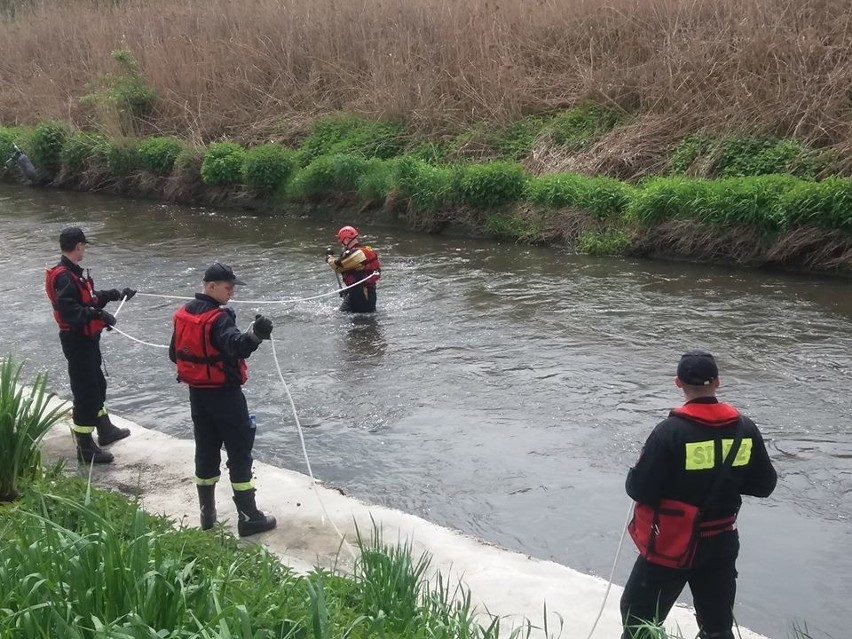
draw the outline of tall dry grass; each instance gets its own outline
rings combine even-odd
[[[401,118],[414,128],[436,134],[481,119],[500,121],[592,101],[639,115],[629,144],[641,143],[643,122],[655,139],[703,127],[711,131],[746,130],[795,136],[816,144],[852,148],[852,1],[839,0],[116,0],[19,0],[17,16],[0,24],[0,120],[7,124],[58,118],[82,123],[87,115],[77,98],[87,93],[86,83],[115,70],[110,51],[127,47],[138,57],[148,82],[158,93],[157,112],[150,125],[154,131],[188,133],[205,142],[224,135],[245,140],[283,135],[320,113],[343,109],[373,117]]]

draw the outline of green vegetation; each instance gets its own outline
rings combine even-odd
[[[319,569],[305,576],[295,574],[259,545],[242,546],[224,530],[175,529],[170,520],[144,513],[136,503],[109,492],[91,488],[81,479],[60,476],[55,470],[29,485],[24,499],[0,511],[0,609],[9,612],[0,616],[0,635],[36,637],[139,637],[328,639],[335,636],[359,639],[387,637],[497,639],[501,631],[499,618],[486,616],[487,625],[480,625],[468,590],[461,585],[452,587],[439,575],[429,581],[429,555],[413,556],[410,544],[387,545],[375,526],[368,539],[358,536],[358,557],[352,577]],[[522,626],[511,634],[516,638],[529,630]]]
[[[23,364],[16,364],[11,356],[7,356],[0,364],[0,502],[13,500],[18,497],[20,480],[37,478],[41,471],[41,453],[39,445],[46,432],[66,413],[64,409],[48,407],[48,402],[55,396],[46,390],[47,382],[46,374],[39,373],[28,390],[21,385],[20,375]]]
[[[246,155],[245,149],[234,143],[212,143],[204,156],[200,175],[206,185],[236,185],[241,182],[243,173],[243,165]]]
[[[131,185],[139,174],[171,178],[169,197],[199,197],[204,185],[223,186],[252,195],[263,208],[297,203],[321,203],[402,214],[410,225],[437,231],[455,219],[488,236],[525,243],[569,242],[588,254],[623,254],[647,245],[657,228],[669,222],[692,221],[710,232],[747,231],[756,251],[764,251],[783,236],[804,229],[852,232],[852,179],[829,174],[837,159],[795,141],[766,137],[732,137],[686,136],[673,148],[668,173],[632,182],[602,175],[562,172],[537,175],[521,163],[539,144],[566,157],[583,152],[604,134],[630,122],[612,112],[596,107],[578,107],[555,114],[531,116],[502,127],[474,126],[467,134],[440,141],[418,140],[400,124],[362,119],[347,114],[319,118],[295,147],[272,142],[249,148],[227,140],[199,148],[172,137],[108,137],[93,131],[70,131],[60,122],[44,122],[31,130],[0,128],[0,151],[19,141],[39,168],[68,182],[84,175],[100,184]]]
[[[92,107],[97,111],[100,120],[113,120],[117,122],[120,135],[135,135],[139,130],[140,120],[144,119],[152,109],[156,98],[156,92],[148,86],[137,60],[131,51],[123,49],[112,51],[111,56],[121,69],[120,73],[104,75],[96,81],[85,85],[89,92],[80,98],[81,104]]]

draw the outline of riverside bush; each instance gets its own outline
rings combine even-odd
[[[29,145],[30,151],[29,155],[36,167],[51,173],[55,173],[60,169],[62,162],[62,150],[68,135],[68,130],[61,122],[48,121],[37,124],[31,136]]]
[[[370,202],[383,201],[394,187],[394,177],[396,173],[399,159],[383,160],[375,158],[367,161],[363,171],[358,180],[357,185],[358,196],[360,200]]]
[[[828,178],[820,182],[801,182],[782,194],[778,205],[782,215],[790,227],[809,225],[827,229],[842,229],[852,232],[852,178]]]
[[[159,176],[166,176],[171,173],[176,159],[183,149],[183,144],[177,139],[170,137],[149,137],[140,141],[137,147],[139,166]]]
[[[739,178],[728,178],[705,183],[705,187],[698,191],[693,204],[696,217],[708,223],[727,227],[744,225],[770,232],[777,231],[785,226],[785,219],[779,205],[783,195],[801,182],[795,177],[783,175],[765,175]]]
[[[201,168],[201,177],[205,184],[212,185],[232,185],[239,184],[242,179],[242,172],[246,154],[246,150],[237,143],[212,143],[205,153]]]
[[[610,255],[622,255],[630,245],[630,238],[624,231],[618,230],[606,230],[604,231],[589,231],[582,233],[578,239],[577,246],[577,250],[582,253],[595,256]]]
[[[813,179],[825,170],[831,161],[830,154],[815,151],[792,139],[781,139],[769,136],[737,136],[715,139],[699,134],[686,136],[675,148],[670,161],[670,171],[675,174],[695,174],[710,177],[742,177],[788,173],[802,178]]]
[[[397,123],[388,121],[372,121],[345,114],[336,114],[315,120],[312,125],[310,135],[303,141],[298,150],[299,164],[304,167],[322,155],[357,154],[367,158],[377,158],[386,159],[399,155],[405,144],[403,126]]]
[[[554,208],[573,207],[586,210],[597,219],[603,219],[613,216],[621,215],[626,209],[630,201],[632,189],[627,185],[616,179],[604,177],[593,177],[575,174],[552,174],[530,179],[526,185],[525,196],[532,202]]]
[[[350,194],[357,191],[360,179],[367,169],[368,161],[362,157],[353,155],[338,154],[329,156],[321,156],[296,173],[288,188],[288,195],[291,199],[300,200],[320,200],[336,193]]]
[[[86,85],[88,93],[79,99],[82,104],[97,107],[102,113],[115,112],[122,134],[129,135],[136,131],[136,121],[149,113],[153,107],[157,93],[147,85],[139,64],[132,52],[124,49],[111,51],[111,56],[119,65],[121,72],[116,74],[106,74],[97,81]]]
[[[249,149],[246,153],[242,171],[243,182],[248,188],[261,193],[270,193],[289,180],[297,166],[296,156],[294,152],[278,144],[271,143]]]
[[[0,127],[0,161],[4,162],[11,157],[14,151],[14,146],[17,142],[17,137],[16,133],[13,129],[5,127]]]
[[[649,180],[637,189],[628,207],[628,215],[632,220],[647,226],[657,224],[671,218],[680,217],[695,217],[695,203],[701,193],[708,188],[708,181],[681,177],[663,177]]]
[[[407,197],[413,209],[423,212],[434,212],[448,204],[452,200],[453,182],[453,168],[442,166],[435,166],[412,156],[404,156],[399,161],[395,168],[394,182],[399,191]]]
[[[548,124],[545,129],[553,142],[571,151],[579,151],[585,149],[598,139],[604,134],[616,127],[621,122],[618,114],[610,110],[595,106],[583,106],[573,108],[556,115]]]
[[[106,167],[110,175],[117,178],[125,177],[140,168],[140,160],[138,150],[138,143],[135,139],[129,138],[128,139],[118,140],[109,143],[106,155]]]
[[[503,206],[518,200],[522,195],[529,176],[524,168],[520,164],[498,161],[481,164],[464,164],[456,165],[453,169],[453,191],[459,201],[471,207],[483,209]]]
[[[105,137],[99,134],[83,131],[77,131],[70,135],[66,140],[62,148],[61,157],[62,164],[66,171],[72,174],[79,174],[89,169],[98,167],[105,168],[107,164],[107,158],[111,144]]]

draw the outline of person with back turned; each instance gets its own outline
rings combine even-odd
[[[377,253],[369,246],[361,245],[358,240],[359,232],[354,226],[342,226],[337,233],[338,242],[343,246],[344,250],[338,258],[330,247],[326,253],[326,262],[335,272],[342,275],[344,285],[353,287],[341,293],[344,300],[339,310],[357,313],[375,313],[377,303],[376,284],[381,275],[381,268]],[[351,286],[360,282],[359,286]]]
[[[716,392],[720,385],[718,368],[714,357],[706,351],[692,350],[681,356],[675,381],[687,401],[656,426],[648,438],[636,464],[628,473],[625,490],[636,503],[629,531],[640,552],[626,584],[620,604],[623,624],[623,639],[655,638],[647,624],[662,624],[686,583],[692,592],[700,639],[733,639],[733,607],[735,599],[739,541],[736,522],[743,495],[769,497],[776,485],[777,477],[756,424],[731,405],[717,401]]]
[[[177,365],[177,380],[188,384],[195,443],[195,477],[200,507],[200,525],[203,530],[212,528],[217,521],[215,487],[220,477],[221,447],[225,447],[234,503],[238,513],[238,533],[242,537],[270,530],[276,526],[276,518],[266,515],[257,508],[252,472],[255,431],[241,386],[247,381],[246,359],[259,347],[261,342],[271,338],[272,322],[259,314],[244,333],[236,325],[236,313],[226,305],[234,294],[235,285],[243,285],[229,266],[216,262],[205,271],[203,279],[203,292],[195,295],[195,299],[181,307],[174,315],[174,329],[169,350],[170,359]]]
[[[116,318],[103,308],[107,303],[132,298],[137,291],[130,288],[95,291],[92,277],[79,266],[84,257],[88,241],[80,227],[70,227],[60,231],[59,242],[62,256],[58,264],[46,272],[45,291],[52,304],[54,318],[59,326],[62,349],[67,362],[73,401],[72,419],[78,460],[87,463],[111,463],[114,458],[112,453],[101,448],[129,436],[130,429],[116,427],[110,420],[105,404],[107,383],[101,368],[102,358],[100,347],[101,331],[116,324]],[[95,430],[98,434],[98,443],[91,436]]]

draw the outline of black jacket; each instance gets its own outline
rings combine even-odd
[[[715,398],[701,398],[687,403],[657,425],[648,438],[637,463],[628,473],[625,490],[635,501],[655,506],[664,498],[679,500],[702,507],[704,519],[716,519],[736,514],[742,502],[741,495],[768,497],[776,487],[777,475],[771,463],[760,432],[754,422],[740,414],[731,405],[719,403]],[[732,441],[739,432],[743,438],[736,461],[710,503],[705,504],[705,497],[710,490],[721,462],[714,453],[716,439]]]
[[[98,315],[97,311],[103,308],[109,301],[116,301],[121,298],[115,297],[116,290],[93,291],[98,300],[97,305],[84,307],[80,293],[74,278],[83,280],[88,279],[93,284],[92,278],[87,272],[85,276],[82,268],[63,255],[57,266],[61,265],[66,267],[68,271],[57,276],[54,285],[57,295],[57,310],[64,321],[72,327],[82,329],[85,324]]]
[[[212,325],[210,333],[210,339],[213,346],[226,356],[224,363],[226,377],[228,386],[241,386],[238,360],[247,358],[259,347],[259,343],[243,332],[237,327],[235,312],[230,307],[224,306],[223,311]],[[207,295],[201,293],[197,293],[194,300],[185,305],[186,311],[193,315],[199,315],[221,306],[218,301]],[[175,348],[175,336],[173,331],[169,348],[169,356],[172,362],[177,363]]]

